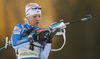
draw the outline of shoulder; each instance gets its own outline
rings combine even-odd
[[[19,26],[19,27],[23,25],[20,23],[15,25],[15,26]]]
[[[22,29],[22,25],[24,24],[18,23],[20,24],[16,24],[14,28],[14,30],[18,29],[16,30],[21,30]]]

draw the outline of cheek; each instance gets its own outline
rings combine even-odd
[[[30,22],[32,24],[36,23],[35,22],[35,19],[31,19]]]
[[[41,17],[40,20],[41,22]]]
[[[29,19],[28,22],[29,24],[33,24],[31,23],[34,22],[33,20]]]
[[[35,21],[34,20],[30,20],[30,23],[34,23]]]

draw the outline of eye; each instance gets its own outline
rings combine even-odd
[[[36,16],[33,16],[33,18],[36,18]]]
[[[37,16],[40,18],[41,16],[42,15]]]

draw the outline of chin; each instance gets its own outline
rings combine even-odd
[[[38,27],[38,25],[33,26],[36,27]]]

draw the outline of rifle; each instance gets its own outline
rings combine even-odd
[[[91,17],[93,16],[90,14],[91,15],[87,15],[86,18],[84,18],[77,20],[65,23],[64,24],[63,20],[60,20],[60,23],[54,22],[56,23],[52,23],[49,27],[41,29],[35,30],[32,29],[34,28],[29,29],[29,31],[26,31],[24,35],[23,34],[21,39],[26,38],[27,38],[27,36],[31,37],[36,34],[44,32],[46,32],[49,37],[49,38],[53,38],[54,35],[62,35],[64,40],[64,42],[62,46],[60,48],[56,49],[51,49],[51,51],[57,51],[61,50],[64,46],[66,42],[66,35],[65,37],[66,29],[65,31],[66,26],[71,24],[83,21],[90,20],[94,20],[96,19]],[[7,47],[7,45],[11,46],[12,45],[11,38],[8,43],[8,37],[7,37],[2,40],[6,40],[6,43],[4,47],[0,49],[0,50],[8,48]],[[45,38],[47,38],[46,36]],[[38,39],[38,38],[37,37],[37,39]]]

